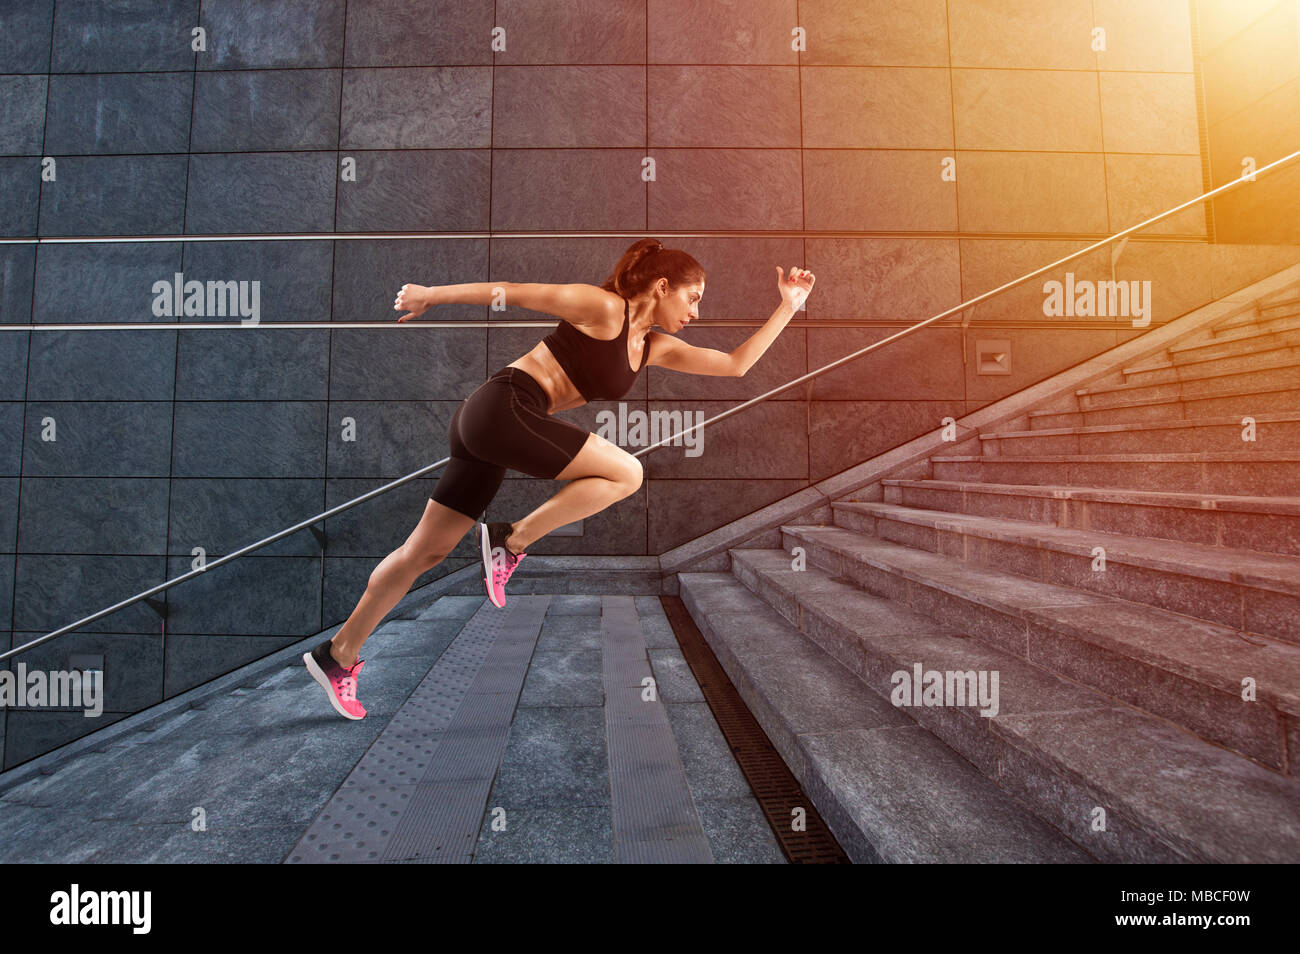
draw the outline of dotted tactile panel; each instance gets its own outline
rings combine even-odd
[[[645,701],[642,695],[642,680],[653,675],[632,596],[609,596],[602,598],[602,659],[615,859],[620,863],[712,863],[714,859],[691,795],[675,739],[661,700]]]
[[[468,862],[472,856],[492,782],[503,753],[513,713],[550,597],[516,596],[503,610],[486,601],[421,681],[287,857],[285,863]]]

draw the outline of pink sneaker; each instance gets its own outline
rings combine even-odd
[[[367,713],[356,697],[357,678],[366,661],[359,659],[351,668],[343,668],[330,654],[331,643],[327,640],[303,656],[304,664],[313,677],[325,690],[334,709],[341,715],[350,720],[363,719]]]
[[[504,586],[526,553],[512,554],[505,545],[505,541],[513,531],[513,524],[506,522],[495,522],[491,523],[479,523],[482,557],[485,573],[484,582],[491,602],[498,607],[505,607],[505,595]]]

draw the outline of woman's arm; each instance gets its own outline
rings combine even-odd
[[[735,375],[742,376],[762,356],[775,340],[795,313],[796,309],[789,301],[783,301],[759,330],[747,340],[730,353],[735,366]]]
[[[497,301],[504,301],[511,283],[505,282],[485,282],[442,286],[424,286],[416,284],[406,284],[401,287],[394,301],[394,310],[410,309],[408,313],[398,318],[399,323],[419,316],[431,306],[454,303],[491,304]]]
[[[768,320],[743,344],[728,355],[732,373],[737,377],[744,377],[746,373],[771,345],[807,299],[816,279],[813,273],[801,268],[792,268],[788,279],[779,264],[776,268],[776,287],[781,293],[781,302]],[[705,370],[704,374],[719,374],[714,370]]]
[[[647,366],[657,366],[685,373],[710,376],[740,376],[732,354],[714,349],[694,346],[669,334],[656,332],[649,335],[646,345],[649,354],[646,360]]]
[[[411,313],[400,318],[399,322],[415,317],[434,305],[458,303],[491,305],[498,303],[551,314],[580,326],[598,325],[608,319],[614,298],[611,294],[598,287],[583,283],[565,284],[499,282],[483,282],[440,286],[403,285],[394,303],[395,309],[409,308]]]
[[[765,352],[775,340],[798,309],[803,305],[812,289],[816,277],[809,271],[791,267],[789,278],[785,277],[781,268],[777,266],[778,273],[778,287],[783,301],[761,328],[746,341],[731,352],[737,376],[743,376],[747,371]]]
[[[709,348],[694,346],[669,334],[653,333],[647,341],[647,348],[653,342],[648,364],[685,373],[709,376],[728,376],[741,377],[761,356],[780,333],[793,315],[795,309],[788,303],[783,301],[764,326],[744,343],[729,353]]]
[[[458,303],[471,304],[490,305],[495,301],[504,301],[509,293],[511,282],[481,282],[452,285],[430,286],[425,288],[423,297],[428,306]]]
[[[743,376],[771,345],[806,299],[815,279],[811,272],[792,268],[789,280],[785,279],[778,265],[779,286],[783,300],[761,329],[730,353],[693,346],[669,334],[654,334],[647,340],[655,342],[648,359],[648,364],[686,373],[713,376]]]

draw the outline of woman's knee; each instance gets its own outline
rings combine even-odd
[[[637,457],[629,454],[625,454],[618,482],[627,490],[625,496],[633,494],[639,489],[643,481],[643,465]]]
[[[408,542],[403,544],[399,551],[404,562],[410,567],[415,567],[422,573],[431,568],[435,567],[447,558],[447,552],[442,548],[413,546]]]
[[[623,496],[630,495],[638,490],[643,480],[643,468],[639,459],[606,440],[595,432],[591,432],[586,443],[576,456],[553,479],[568,481],[588,477],[598,477],[610,481],[624,491]]]

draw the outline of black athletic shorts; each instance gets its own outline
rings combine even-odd
[[[539,382],[521,369],[508,366],[495,373],[460,404],[451,419],[449,429],[450,459],[431,494],[431,499],[477,520],[497,493],[507,468],[539,478],[553,479],[578,455],[590,433],[574,424],[547,414],[548,398]]]

